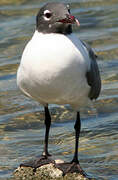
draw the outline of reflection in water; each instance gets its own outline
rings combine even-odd
[[[70,0],[73,14],[78,17],[81,25],[80,29],[74,26],[74,30],[78,37],[87,42],[95,49],[99,59],[98,61],[102,77],[102,92],[99,100],[95,102],[94,106],[82,110],[82,129],[80,142],[79,157],[82,166],[85,171],[98,179],[118,180],[118,174],[117,170],[118,162],[118,155],[117,151],[118,147],[118,137],[117,133],[118,125],[118,114],[117,110],[118,104],[118,64],[117,60],[118,48],[118,3],[114,0],[110,1],[80,0],[79,2]],[[39,8],[44,2],[44,1],[10,0],[1,0],[0,3],[0,60],[0,178],[10,178],[12,171],[23,161],[40,154],[42,150],[44,135],[44,131],[43,118],[44,120],[43,108],[37,103],[30,100],[22,95],[17,88],[16,83],[16,72],[24,46],[31,37],[35,27],[35,16]],[[72,158],[74,149],[74,133],[73,126],[75,118],[74,112],[68,107],[51,105],[50,107],[53,121],[52,125],[49,148],[52,153],[57,156],[66,160],[70,160]]]

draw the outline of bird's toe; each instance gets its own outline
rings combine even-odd
[[[63,176],[64,176],[69,173],[75,173],[75,172],[80,174],[88,179],[90,179],[91,180],[91,179],[85,172],[81,167],[79,163],[73,162],[68,163],[64,162],[66,163],[61,163],[55,166],[58,166],[56,167],[63,171]]]
[[[43,166],[44,165],[52,163],[55,164],[55,161],[50,158],[50,157],[43,155],[33,160],[31,160],[27,162],[20,164],[20,167],[30,167],[36,169],[39,167]]]

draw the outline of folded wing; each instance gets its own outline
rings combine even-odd
[[[89,45],[84,42],[81,43],[84,45],[88,52],[90,57],[91,62],[91,66],[90,69],[86,74],[87,81],[89,85],[91,88],[89,93],[89,97],[92,101],[92,99],[97,99],[98,95],[99,96],[101,89],[101,81],[99,69],[96,61],[97,56],[95,54]]]

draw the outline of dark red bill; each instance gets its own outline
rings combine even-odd
[[[76,25],[80,26],[80,24],[78,20],[73,16],[71,15],[67,15],[67,17],[63,19],[58,20],[57,22],[59,22],[67,24],[78,24]]]

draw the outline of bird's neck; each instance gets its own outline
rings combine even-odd
[[[56,33],[61,34],[68,35],[72,33],[72,25],[67,25],[69,26],[63,26],[59,28],[60,27],[56,28],[53,28],[53,25],[52,28],[46,28],[38,27],[37,25],[36,29],[38,32],[46,34],[52,33]]]

